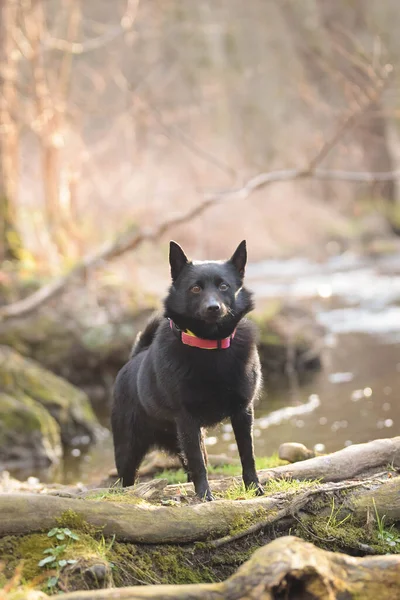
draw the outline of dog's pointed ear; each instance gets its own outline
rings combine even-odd
[[[236,269],[239,273],[243,279],[245,272],[245,268],[247,260],[247,255],[246,242],[244,239],[239,245],[230,259],[230,262],[234,265]]]
[[[173,282],[177,279],[184,266],[189,262],[185,254],[180,245],[173,241],[170,241],[169,259],[171,270],[171,275]]]

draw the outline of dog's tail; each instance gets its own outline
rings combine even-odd
[[[135,342],[131,351],[130,358],[132,358],[150,346],[154,338],[158,328],[162,320],[162,315],[155,313],[150,319],[147,324],[144,330],[138,333],[136,337]]]

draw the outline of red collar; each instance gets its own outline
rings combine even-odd
[[[189,346],[198,348],[211,350],[212,349],[226,349],[230,347],[232,339],[234,338],[236,332],[236,328],[230,336],[222,339],[216,340],[210,340],[201,338],[196,336],[192,332],[188,331],[185,332],[179,329],[173,321],[169,318],[170,327],[173,332],[177,334],[182,343]]]

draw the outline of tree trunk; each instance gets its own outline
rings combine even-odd
[[[0,5],[0,261],[7,260],[18,260],[20,251],[21,242],[16,223],[15,205],[17,195],[18,173],[18,130],[15,113],[17,106],[16,84],[17,70],[15,52],[14,32],[17,26],[18,8],[18,0],[4,0]]]

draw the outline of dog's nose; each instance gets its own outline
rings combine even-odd
[[[218,302],[214,301],[213,302],[209,302],[211,303],[207,306],[207,312],[210,314],[217,314],[220,312],[221,308],[220,304]]]

